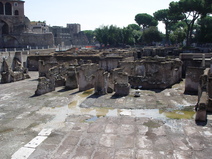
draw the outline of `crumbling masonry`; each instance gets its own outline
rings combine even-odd
[[[139,60],[134,60],[132,51],[123,51],[117,50],[105,51],[99,50],[101,51],[92,51],[88,53],[80,51],[81,52],[74,52],[74,56],[73,54],[68,52],[60,53],[53,54],[48,57],[49,61],[45,56],[39,56],[40,60],[38,65],[39,67],[39,82],[38,87],[35,93],[36,95],[40,95],[55,90],[55,87],[60,86],[65,86],[66,89],[73,89],[78,88],[81,92],[95,87],[95,93],[99,95],[103,95],[109,93],[113,93],[117,96],[125,96],[129,94],[131,87],[135,88],[152,89],[164,89],[171,86],[177,82],[181,81],[182,67],[182,62],[178,59],[170,59],[158,57],[146,58]]]

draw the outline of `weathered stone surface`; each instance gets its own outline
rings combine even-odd
[[[188,93],[197,94],[198,90],[199,80],[200,76],[204,73],[204,69],[202,68],[192,67],[188,67],[186,72],[185,87],[185,92]]]
[[[84,91],[90,89],[94,87],[95,77],[97,71],[99,67],[98,64],[91,63],[93,64],[84,64],[80,67],[79,72],[79,91]]]
[[[129,95],[130,89],[130,84],[129,83],[125,84],[122,84],[116,83],[114,87],[115,95],[118,96],[125,96]]]
[[[115,152],[115,156],[114,159],[126,159],[133,158],[134,152],[133,150],[128,149],[124,149],[122,150],[118,150]]]
[[[156,57],[152,58],[147,58],[140,61],[136,61],[126,62],[127,61],[120,62],[120,68],[122,68],[124,73],[126,71],[129,76],[129,81],[130,85],[134,88],[155,89],[164,89],[171,86],[176,83],[180,81],[182,77],[182,63],[179,59],[175,59],[169,60],[163,57]]]
[[[68,67],[67,71],[65,84],[65,88],[68,89],[73,89],[78,88],[78,82],[76,68],[73,66],[69,68]]]
[[[133,136],[129,135],[121,135],[117,136],[117,137],[115,141],[115,147],[122,149],[129,149],[127,148],[132,149],[134,146],[134,140]]]
[[[46,77],[39,77],[38,80],[38,84],[36,92],[35,90],[35,95],[41,95],[55,90],[55,85],[54,80],[47,79]]]
[[[15,57],[13,59],[13,63],[11,67],[8,64],[7,60],[5,59],[4,58],[2,63],[1,70],[1,83],[7,83],[14,82],[22,80],[29,78],[31,77],[27,74],[28,72],[28,70],[22,66],[21,60],[20,62],[17,56],[16,58],[17,53],[16,55],[15,53]]]
[[[110,148],[110,147],[114,147],[115,143],[115,138],[116,140],[117,135],[111,134],[102,134],[102,136],[100,138],[99,144],[102,146]]]
[[[64,86],[66,85],[66,80],[67,82],[67,87],[65,88],[72,89],[77,88],[78,84],[77,85],[77,80],[75,67],[71,68],[68,67],[70,67],[68,63],[65,63],[49,68],[51,65],[47,64],[44,64],[42,61],[40,62],[42,66],[41,73],[40,72],[41,77],[39,77],[37,91],[36,89],[35,95],[41,95],[55,90],[55,87]],[[68,79],[71,78],[72,80],[72,82]],[[46,66],[43,65],[48,65]],[[47,70],[48,68],[48,72]]]
[[[93,159],[98,159],[102,158],[105,159],[109,159],[113,158],[113,151],[115,150],[107,148],[103,147],[105,148],[98,148],[95,153]]]
[[[118,133],[124,135],[129,135],[135,133],[135,126],[133,125],[126,124],[123,124],[119,125],[118,131],[119,129]]]
[[[108,72],[106,72],[102,69],[101,69],[97,71],[95,77],[95,94],[102,95],[104,95],[108,93],[107,88],[108,90],[108,74],[109,76]]]
[[[138,135],[136,140],[137,142],[136,141],[136,146],[140,149],[151,150],[153,148],[153,144],[151,140],[148,138],[146,137],[148,136],[144,136]]]
[[[118,125],[116,124],[107,124],[105,129],[105,133],[112,134],[113,134],[117,133],[118,129]]]
[[[207,120],[207,111],[208,111],[212,110],[211,100],[212,94],[212,90],[211,92],[212,87],[211,76],[212,76],[210,72],[210,68],[206,68],[204,71],[204,73],[200,76],[199,80],[198,91],[198,101],[195,107],[196,113],[195,121],[206,122]]]

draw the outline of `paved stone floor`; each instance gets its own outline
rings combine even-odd
[[[76,90],[66,91],[59,87],[56,91],[40,96],[33,96],[37,85],[37,72],[29,72],[32,78],[24,81],[6,84],[0,84],[0,146],[0,159],[94,159],[189,159],[212,158],[212,117],[208,114],[208,122],[203,126],[198,126],[194,121],[193,117],[195,113],[193,107],[198,97],[183,94],[183,82],[173,86],[172,88],[161,91],[153,91],[141,90],[141,97],[135,98],[133,95],[135,90],[131,90],[131,94],[126,97],[115,98],[110,94],[103,96],[96,96],[92,95],[92,90],[84,92],[79,92]]]

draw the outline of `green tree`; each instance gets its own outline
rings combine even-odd
[[[140,31],[142,29],[136,24],[130,24],[126,27],[129,29]]]
[[[154,26],[149,27],[148,29],[144,30],[142,38],[143,38],[143,42],[148,44],[152,44],[154,42],[160,42],[162,39],[162,33],[158,31],[158,28]]]
[[[94,31],[90,30],[85,30],[83,31],[85,35],[86,35],[88,39],[90,44],[94,43],[95,34]]]
[[[141,28],[144,30],[149,27],[152,26],[157,26],[158,24],[157,20],[152,16],[146,13],[139,13],[141,14],[137,14],[135,17],[135,20],[138,25],[143,27]]]
[[[140,31],[136,30],[134,30],[133,29],[132,34],[134,40],[134,44],[138,44],[142,42],[142,37],[143,33],[139,30]]]
[[[208,13],[212,14],[212,0],[203,0],[204,4],[204,7],[202,11],[201,10],[202,16],[201,14],[202,17],[200,18],[205,18],[208,14]]]
[[[179,28],[185,31],[186,31],[186,27],[187,27],[186,23],[183,21],[177,21],[179,22],[170,24],[170,31],[172,31],[172,32]]]
[[[212,18],[211,16],[207,16],[198,20],[198,24],[199,26],[197,30],[197,39],[199,43],[212,43]]]
[[[170,26],[170,25],[177,22],[178,21],[183,19],[183,17],[178,15],[172,14],[171,15],[169,9],[162,9],[157,11],[153,14],[156,20],[157,19],[158,21],[162,21],[165,25],[166,37],[166,43],[169,43]]]
[[[181,0],[178,2],[172,2],[169,4],[169,8],[171,13],[174,14],[180,15],[181,14],[183,15],[184,19],[183,19],[186,24],[187,28],[186,37],[186,46],[190,46],[193,32],[194,26],[194,25],[196,21],[201,15],[206,14],[204,10],[205,8],[205,4],[206,0]]]
[[[186,37],[186,33],[183,28],[178,28],[174,30],[170,35],[170,39],[172,43],[179,44],[180,42],[181,46],[183,42]]]
[[[95,31],[96,39],[100,44],[104,44],[105,46],[109,45],[110,46],[117,46],[122,43],[122,44],[128,40],[124,39],[124,38],[129,35],[126,34],[128,34],[126,31],[124,36],[123,34],[123,29],[117,27],[112,25],[108,26],[103,26],[99,28],[98,27]]]
[[[108,27],[107,26],[103,26],[101,27],[94,30],[96,31],[94,31],[96,36],[96,40],[102,45],[103,43],[106,47],[108,43]]]
[[[135,42],[132,32],[132,29],[127,28],[129,27],[125,27],[121,30],[122,44],[127,45],[133,45]]]

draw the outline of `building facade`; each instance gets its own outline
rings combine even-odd
[[[21,0],[0,0],[0,48],[7,48],[5,47],[12,48],[17,47],[38,46],[46,46],[53,47],[54,41],[54,39],[52,33],[42,33],[38,34],[36,33],[30,32],[30,28],[31,26],[30,21],[24,14],[24,4],[25,2]]]
[[[81,31],[81,25],[79,24],[74,23],[72,24],[67,24],[67,26],[66,27],[58,26],[54,26],[50,28],[50,31],[53,33],[54,37],[55,45],[58,46],[58,45],[62,46],[79,45],[87,45],[89,43],[88,40],[87,36]]]

